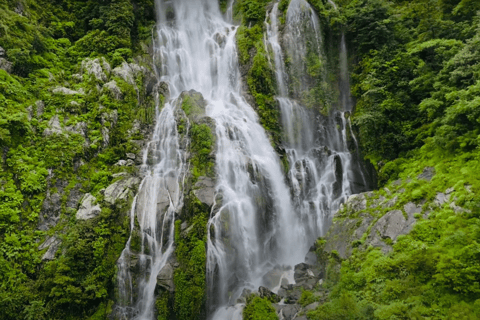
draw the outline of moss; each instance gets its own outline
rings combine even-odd
[[[155,303],[155,307],[157,312],[157,320],[167,320],[171,319],[171,317],[173,309],[171,303],[172,305],[172,300],[169,293],[168,292],[164,292],[157,296]]]
[[[174,276],[175,289],[174,308],[177,319],[204,319],[206,314],[206,248],[205,246],[206,236],[207,212],[194,216],[191,220],[191,224],[192,228],[188,234],[182,234],[180,226],[181,222],[177,221],[175,225],[175,238],[176,248],[175,252],[180,265],[175,271]]]
[[[263,299],[255,295],[252,295],[247,298],[247,302],[245,307],[243,311],[243,320],[277,320],[278,317],[272,304],[269,300],[265,298]]]

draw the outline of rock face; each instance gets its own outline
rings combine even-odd
[[[83,95],[83,93],[78,91],[75,91],[65,87],[58,87],[54,89],[51,91],[55,94],[72,95]]]
[[[157,291],[160,289],[165,290],[170,292],[174,292],[175,290],[174,279],[174,268],[176,267],[175,263],[169,262],[162,268],[162,269],[157,276]]]
[[[89,193],[84,196],[79,209],[76,214],[76,219],[79,220],[88,220],[96,217],[100,214],[101,210],[100,206],[97,203],[96,205],[97,199]]]
[[[91,60],[93,59],[88,59],[88,58],[82,61],[81,68],[82,72],[87,74],[92,75],[98,80],[104,82],[108,81],[107,80],[107,74],[105,73],[110,73],[111,68],[107,61],[103,57]]]
[[[200,201],[210,207],[214,204],[215,190],[215,180],[211,178],[207,177],[199,177],[199,178],[194,187],[194,193]]]
[[[325,237],[325,250],[328,252],[336,251],[341,259],[345,259],[349,257],[354,247],[360,245],[364,248],[371,246],[380,248],[384,253],[388,252],[392,249],[391,244],[396,242],[398,236],[409,233],[416,221],[414,215],[421,212],[421,208],[413,203],[407,203],[404,207],[404,211],[400,210],[391,210],[382,215],[381,210],[392,208],[398,203],[398,197],[393,194],[391,199],[387,199],[382,196],[375,198],[373,192],[369,192],[350,196],[338,213],[342,215],[342,219],[334,221],[328,233]],[[367,236],[364,241],[360,241],[366,232],[368,232]],[[371,213],[367,209],[376,209]],[[367,200],[371,202],[367,207]],[[380,218],[374,218],[380,214]]]
[[[113,80],[105,84],[103,88],[109,92],[116,100],[121,100],[122,98],[122,94],[121,90],[118,86],[115,80]]]
[[[44,136],[47,137],[51,136],[55,134],[62,134],[63,132],[62,127],[60,123],[58,115],[55,115],[55,116],[51,118],[48,124],[48,128],[45,129],[43,133]]]
[[[135,177],[130,177],[125,179],[116,182],[107,187],[104,194],[105,196],[104,200],[108,203],[113,204],[118,200],[127,200],[129,196],[133,196],[133,190],[140,182],[139,178]]]
[[[0,58],[0,69],[1,69],[7,72],[7,73],[11,73],[13,66],[13,64],[6,59],[1,57]]]
[[[393,248],[385,243],[385,240],[389,239],[393,242],[397,241],[397,236],[406,234],[410,232],[417,219],[413,218],[413,214],[407,215],[407,218],[405,218],[404,213],[399,210],[394,210],[389,212],[379,219],[372,229],[367,239],[366,243],[375,247],[380,247],[384,253],[388,252]]]
[[[62,242],[62,241],[54,236],[47,238],[47,240],[38,247],[38,250],[41,251],[47,248],[49,249],[43,254],[42,261],[48,260],[52,260],[55,258],[55,254],[58,250]]]

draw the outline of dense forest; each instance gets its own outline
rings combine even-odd
[[[129,210],[138,187],[138,173],[142,150],[151,133],[157,109],[161,108],[169,91],[158,84],[154,54],[155,0],[5,0],[0,5],[0,319],[111,319],[116,297],[117,262],[130,234]],[[330,234],[318,240],[314,246],[325,276],[322,283],[301,291],[300,306],[316,305],[304,314],[309,319],[480,319],[480,2],[475,0],[337,0],[338,9],[325,0],[309,0],[320,20],[326,44],[326,56],[336,56],[338,39],[344,34],[349,51],[348,60],[355,111],[350,115],[361,153],[377,176],[378,186],[369,196],[365,207],[352,213],[346,205],[334,218],[334,226],[366,214],[377,222],[387,211],[404,208],[409,202],[421,209],[415,213],[416,222],[409,233],[384,240],[389,250],[367,245],[371,226],[349,245],[352,250],[348,256],[329,249]],[[284,166],[289,167],[281,146],[282,132],[276,100],[276,80],[264,39],[266,17],[272,0],[236,0],[233,7],[238,56],[248,95]],[[185,237],[179,223],[175,227],[179,266],[175,274],[177,292],[157,299],[158,319],[205,319],[205,256],[206,210],[196,216],[195,206],[185,206],[192,209],[187,221],[196,227]],[[324,115],[337,98],[323,89],[319,59],[308,55],[305,59],[314,88],[301,101]],[[192,149],[194,179],[213,168],[210,157],[212,137],[207,125],[199,124],[193,132],[199,142]],[[278,319],[270,298],[248,297],[243,319]],[[90,194],[90,206],[101,205],[94,219],[81,218],[79,202]],[[378,199],[396,199],[390,207],[381,209],[372,204]],[[278,9],[285,15],[290,0],[279,0]],[[220,9],[226,12],[229,1],[219,0]],[[326,66],[330,78],[338,61]]]

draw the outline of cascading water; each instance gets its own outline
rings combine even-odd
[[[277,100],[280,108],[284,137],[284,146],[290,163],[289,180],[291,185],[295,210],[299,213],[306,232],[304,242],[311,243],[326,230],[333,214],[347,197],[355,191],[353,185],[358,178],[354,173],[354,164],[347,145],[347,129],[352,129],[344,111],[351,111],[351,105],[342,106],[341,110],[333,112],[327,117],[306,108],[299,102],[303,92],[309,90],[309,80],[304,78],[307,73],[304,56],[317,55],[320,61],[324,61],[319,20],[311,7],[305,0],[292,0],[286,12],[286,24],[281,34],[278,25],[278,2],[274,5],[267,18],[266,46],[273,53],[276,72],[278,92]],[[346,54],[342,62],[342,73],[348,77]],[[341,91],[342,95],[350,96],[349,86],[344,86]],[[283,52],[288,56],[290,67],[285,69]],[[286,49],[282,51],[281,42]]]
[[[210,317],[219,319],[232,318],[241,313],[238,309],[231,311],[223,307],[236,300],[244,288],[255,289],[260,285],[275,287],[278,283],[267,283],[266,274],[278,265],[293,265],[303,260],[308,244],[304,241],[302,228],[295,216],[290,201],[290,192],[285,182],[280,163],[255,112],[241,96],[241,86],[235,42],[236,27],[225,21],[219,9],[217,0],[158,1],[159,18],[157,56],[160,62],[160,80],[169,83],[172,101],[164,107],[157,122],[159,131],[164,131],[159,137],[159,144],[166,147],[162,151],[168,154],[176,154],[179,149],[176,137],[173,102],[184,91],[193,90],[200,92],[208,102],[206,109],[207,115],[215,120],[217,140],[216,166],[217,178],[217,202],[208,227],[207,279],[209,289],[210,312],[218,311]],[[169,236],[167,250],[160,254],[161,243],[157,243],[158,238],[149,239],[148,245],[160,253],[144,260],[152,262],[145,266],[145,278],[138,282],[139,293],[136,300],[125,294],[126,306],[133,300],[138,301],[133,310],[139,312],[137,319],[152,319],[155,283],[155,278],[171,251],[171,239]],[[169,183],[165,182],[158,187],[146,188],[150,184],[157,184],[156,179],[165,180],[163,175],[152,175],[151,179],[144,181],[141,190],[154,189],[149,194],[153,212],[145,212],[139,220],[142,232],[149,234],[156,229],[155,204],[160,201],[153,199],[160,189],[168,191]],[[169,161],[172,166],[156,165],[153,171],[166,172],[174,167],[178,170],[175,177],[177,182],[183,164],[176,156],[177,162]],[[182,199],[171,199],[172,205],[168,207],[169,221],[173,219],[175,207],[179,206]],[[132,287],[126,272],[121,271],[118,276],[125,284],[123,288]],[[136,200],[137,206],[148,200],[147,192],[141,192]],[[121,270],[125,270],[126,261],[130,242],[120,260]],[[173,15],[175,19],[167,19],[165,12]]]
[[[232,0],[224,17],[220,12],[218,0],[157,0],[158,23],[155,55],[159,69],[159,79],[169,84],[171,99],[158,114],[154,137],[145,152],[143,168],[146,174],[132,208],[131,219],[132,235],[119,261],[119,313],[126,319],[153,320],[156,278],[173,251],[174,225],[175,215],[183,205],[183,183],[186,159],[185,151],[180,147],[175,118],[175,112],[182,92],[194,90],[202,94],[207,101],[206,114],[216,122],[216,198],[208,224],[207,257],[208,310],[210,319],[241,319],[242,304],[234,305],[245,289],[255,290],[260,286],[278,289],[282,279],[291,279],[291,267],[303,261],[310,245],[324,231],[326,219],[351,192],[351,157],[346,146],[347,121],[343,113],[319,121],[311,110],[307,110],[294,99],[309,87],[309,79],[301,74],[306,68],[303,57],[312,51],[321,56],[321,36],[319,20],[306,0],[292,0],[287,13],[288,26],[284,38],[291,60],[290,72],[285,71],[277,23],[278,5],[273,7],[266,40],[274,52],[282,120],[285,131],[285,145],[292,168],[285,179],[280,162],[254,110],[243,98],[235,42],[236,27],[230,24]],[[132,279],[129,269],[138,256],[140,269],[139,279]],[[131,243],[137,238],[141,239],[141,251],[135,252]],[[302,33],[306,27],[312,30],[306,36]],[[293,191],[287,185],[287,179],[291,184]]]
[[[131,212],[131,235],[123,252],[117,264],[119,269],[118,273],[119,303],[117,307],[118,318],[144,320],[153,319],[154,293],[158,274],[165,265],[173,251],[175,213],[181,208],[183,201],[182,182],[184,171],[185,155],[179,147],[174,112],[175,105],[167,103],[158,115],[152,141],[148,145],[144,152],[142,171],[145,176],[140,186],[139,191],[134,200]],[[137,264],[139,277],[135,280],[130,273],[130,269],[133,264]],[[134,249],[132,246],[132,241],[138,242]]]

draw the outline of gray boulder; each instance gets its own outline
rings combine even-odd
[[[93,59],[86,58],[88,59],[83,60],[81,65],[81,69],[82,73],[86,73],[90,75],[93,75],[96,79],[100,81],[105,82],[107,81],[107,76],[104,71],[104,67],[108,73],[110,70],[110,66],[107,61],[103,58],[99,59]]]
[[[51,118],[48,124],[48,128],[45,129],[43,133],[44,136],[47,137],[57,134],[58,135],[63,134],[63,130],[60,122],[59,119],[58,115],[55,115],[55,116]]]
[[[55,94],[70,95],[83,95],[83,93],[79,91],[75,91],[65,87],[58,87],[54,89],[51,91]]]
[[[47,248],[49,249],[44,253],[42,257],[42,261],[48,260],[52,260],[55,258],[55,254],[60,246],[62,242],[62,241],[54,236],[50,237],[48,237],[45,242],[41,244],[38,248],[39,252]]]
[[[107,83],[103,86],[104,90],[107,90],[112,96],[114,98],[117,100],[121,100],[123,96],[123,95],[115,80],[113,80]]]
[[[215,194],[215,180],[211,178],[207,177],[199,177],[194,187],[194,193],[199,200],[203,203],[210,207],[214,204]]]
[[[365,193],[361,193],[359,194],[355,194],[350,196],[347,200],[345,204],[346,209],[349,211],[354,211],[354,212],[358,211],[365,210],[367,206],[366,194]]]
[[[403,212],[399,210],[390,211],[378,220],[376,224],[373,226],[369,236],[367,239],[366,244],[371,245],[375,247],[380,247],[384,253],[391,251],[390,245],[386,244],[383,240],[388,238],[395,242],[398,236],[406,234],[410,232],[412,228],[416,221],[412,213],[408,216],[407,220],[404,216]]]
[[[422,180],[431,181],[431,180],[435,174],[435,169],[432,167],[425,167],[423,171],[417,178],[420,180]]]
[[[105,196],[104,200],[109,203],[114,204],[118,200],[127,200],[131,196],[133,196],[133,189],[139,184],[140,180],[135,177],[130,177],[116,182],[107,187],[105,191]]]
[[[279,317],[279,319],[286,320],[291,320],[296,319],[297,314],[300,310],[300,306],[296,304],[288,304],[286,305],[276,305],[277,311],[277,313]]]
[[[43,203],[41,212],[39,218],[39,223],[38,230],[46,231],[53,227],[59,222],[62,205],[61,196],[58,192],[53,194],[52,195],[48,189],[46,197]]]
[[[157,276],[157,290],[160,288],[167,291],[172,292],[176,291],[175,290],[174,279],[174,267],[171,263],[167,263],[162,269]]]
[[[422,207],[418,205],[416,205],[412,202],[408,202],[408,203],[404,205],[404,210],[407,214],[409,216],[413,216],[414,214],[421,213],[422,211]]]
[[[328,252],[336,251],[342,259],[348,258],[351,254],[355,241],[360,240],[369,227],[373,220],[372,216],[368,214],[362,214],[357,218],[346,218],[342,220],[334,221],[327,234],[325,237],[326,242],[325,249]]]
[[[135,77],[138,72],[141,72],[141,67],[135,64],[128,64],[127,62],[123,62],[122,65],[119,66],[113,69],[112,74],[122,79],[129,84],[132,85],[136,86],[135,81]]]
[[[0,69],[1,69],[7,72],[7,73],[11,73],[13,66],[13,64],[11,62],[4,58],[0,58]]]
[[[88,193],[83,197],[83,198],[79,209],[76,214],[76,219],[79,220],[88,220],[96,217],[100,214],[101,210],[100,205],[96,204],[97,200],[94,196]]]

